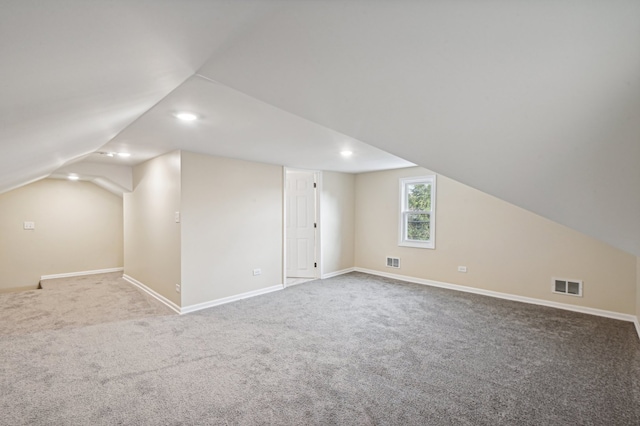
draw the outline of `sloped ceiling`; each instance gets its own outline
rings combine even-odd
[[[186,81],[145,114],[129,126],[102,148],[102,152],[130,152],[132,162],[144,160],[178,149],[306,169],[327,170],[354,173],[411,166],[413,164],[359,141],[245,95],[226,86],[196,75]],[[186,110],[199,114],[199,119],[192,122],[184,122],[174,119],[173,112]],[[353,154],[344,159],[339,152],[348,150]],[[102,160],[112,161],[109,157]]]
[[[269,9],[256,2],[145,1],[88,1],[66,0],[47,1],[19,0],[0,2],[0,142],[3,154],[0,158],[0,190],[5,190],[45,176],[70,160],[97,150],[197,71],[214,51],[225,48],[227,42]]]
[[[54,2],[4,2],[0,16],[0,145],[0,190],[46,175],[65,163],[108,144],[152,145],[152,128],[171,91],[186,94],[194,78],[210,80],[222,91],[268,105],[270,110],[313,123],[337,135],[365,143],[448,176],[640,256],[640,2],[619,0],[542,2],[506,1],[308,1],[298,2],[254,1]],[[178,137],[161,142],[174,148]],[[273,136],[273,150],[282,149]]]

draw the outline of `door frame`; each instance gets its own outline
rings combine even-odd
[[[322,276],[321,271],[322,266],[321,243],[321,228],[322,230],[320,210],[322,183],[322,172],[317,170],[311,170],[295,168],[283,167],[283,220],[282,225],[283,229],[282,250],[282,279],[283,287],[287,288],[287,198],[287,172],[303,172],[312,173],[316,182],[315,201],[315,212],[317,227],[315,233],[315,255],[317,266],[314,272],[314,279],[318,279]]]

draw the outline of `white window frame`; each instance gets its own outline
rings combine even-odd
[[[414,177],[400,179],[399,230],[399,240],[398,245],[405,247],[423,248],[430,249],[435,249],[436,212],[436,175],[430,175],[426,176]],[[418,183],[431,184],[431,210],[422,212],[430,215],[430,239],[427,241],[410,240],[406,238],[407,227],[406,223],[409,212],[408,209],[408,195],[406,189],[408,185]]]

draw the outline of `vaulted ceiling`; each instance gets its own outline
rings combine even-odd
[[[561,1],[264,1],[131,0],[107,1],[60,0],[56,1],[8,0],[0,4],[0,192],[46,176],[79,161],[90,165],[102,160],[92,153],[100,150],[127,151],[133,155],[118,165],[130,165],[175,148],[305,168],[358,172],[418,164],[640,256],[640,0]],[[185,108],[201,115],[197,123],[178,123],[171,114]],[[355,155],[346,161],[337,154],[342,149],[351,149]]]

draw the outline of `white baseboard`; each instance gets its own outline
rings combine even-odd
[[[187,306],[180,309],[180,313],[183,314],[189,313],[232,302],[276,291],[283,290],[284,286],[281,284],[277,285],[236,295],[214,300],[197,304]]]
[[[345,274],[356,271],[356,268],[348,268],[343,270],[335,271],[330,273],[324,274],[321,275],[320,279],[326,279]]]
[[[174,311],[179,314],[181,313],[181,308],[176,304],[158,293],[136,279],[125,274],[123,274],[123,279],[139,288],[167,306]]]
[[[572,305],[504,293],[447,283],[400,275],[356,267],[355,271],[399,280],[419,284],[476,294],[525,303],[551,307],[571,311],[615,319],[632,322],[637,325],[636,326],[640,338],[640,325],[636,316],[627,314],[593,308]]]
[[[119,272],[125,269],[122,267],[115,267],[117,268],[112,268],[96,270],[85,271],[66,273],[46,275],[41,276],[40,280],[63,278],[80,276],[100,274],[106,273]]]
[[[228,297],[183,307],[181,307],[134,278],[124,274],[123,279],[134,285],[147,293],[179,314],[185,314],[212,307],[268,293],[275,291],[281,290],[285,287],[281,284],[240,294]]]
[[[635,328],[639,338],[640,338],[640,324],[637,316],[634,321]]]

